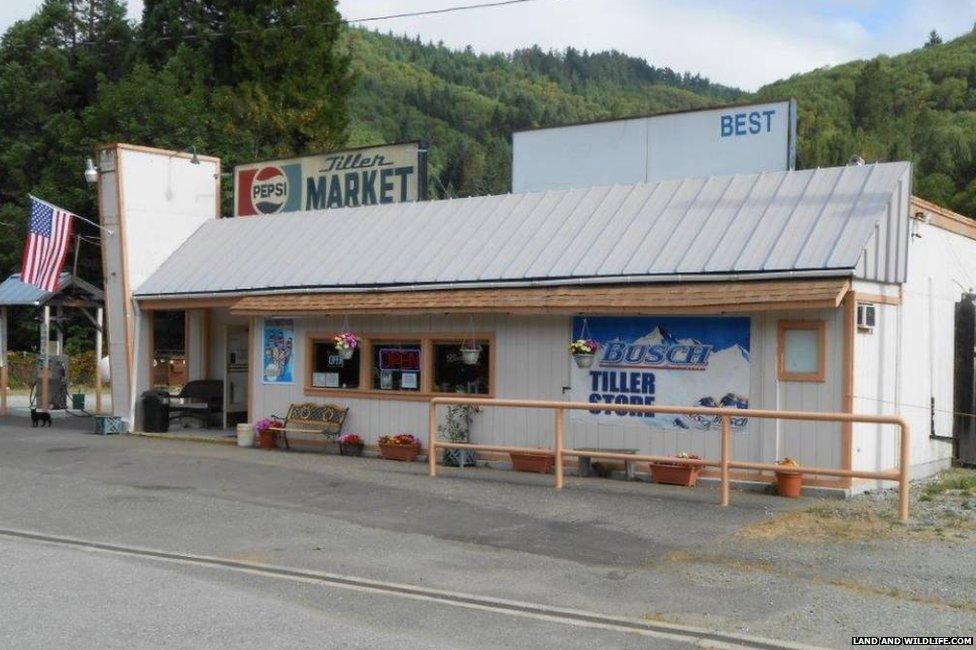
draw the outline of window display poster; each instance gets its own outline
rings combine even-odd
[[[294,323],[292,319],[265,319],[263,335],[263,362],[262,381],[266,384],[292,384],[294,380]]]
[[[719,416],[701,416],[625,413],[612,410],[612,404],[748,408],[750,387],[750,319],[746,317],[597,317],[585,319],[578,317],[573,322],[573,338],[593,338],[600,344],[591,367],[582,368],[572,364],[572,400],[605,405],[590,412],[577,411],[579,418],[632,419],[656,428],[709,430],[719,428],[721,424]],[[742,430],[746,425],[746,418],[731,418],[732,429]]]

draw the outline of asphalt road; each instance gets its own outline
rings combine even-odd
[[[0,539],[0,572],[5,578],[0,594],[0,646],[14,648],[148,648],[152,647],[221,648],[288,648],[311,647],[358,648],[468,648],[497,647],[516,648],[539,644],[564,648],[582,648],[600,645],[623,648],[659,647],[686,648],[690,644],[658,633],[652,636],[587,628],[544,620],[448,606],[433,606],[428,602],[325,587],[296,580],[283,580],[241,572],[121,557],[25,541]]]
[[[129,548],[222,558],[248,566],[272,565],[530,604],[576,610],[660,626],[675,625],[838,647],[848,643],[851,634],[972,633],[976,607],[943,607],[931,599],[887,596],[883,582],[872,589],[851,589],[832,579],[831,570],[873,581],[890,572],[891,549],[794,548],[739,541],[737,530],[801,503],[735,491],[730,509],[715,506],[716,492],[593,479],[569,479],[566,490],[554,492],[550,478],[490,470],[447,470],[435,480],[425,476],[422,464],[249,450],[220,445],[89,435],[58,422],[53,430],[37,430],[0,423],[0,646],[149,647],[302,646],[405,647],[685,647],[698,641],[586,625],[568,620],[339,586],[327,582],[87,548],[74,544],[52,544],[4,535],[2,530],[20,530]],[[936,581],[972,601],[973,569],[949,564],[942,573],[915,566],[921,581]],[[805,578],[778,569],[779,564],[808,570]]]

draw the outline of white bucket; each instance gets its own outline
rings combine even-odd
[[[237,424],[237,445],[240,447],[253,447],[255,442],[255,433],[251,424],[245,423]]]

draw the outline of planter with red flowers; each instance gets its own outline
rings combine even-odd
[[[258,438],[259,447],[266,450],[277,449],[277,444],[278,430],[282,428],[285,423],[273,417],[260,420],[254,424],[254,430],[257,434]]]
[[[379,446],[381,457],[385,459],[409,462],[413,462],[417,458],[421,451],[421,445],[420,440],[411,434],[402,433],[400,434],[382,436],[379,440]]]
[[[700,465],[681,462],[685,460],[701,460],[698,455],[683,452],[675,456],[673,461],[659,461],[649,463],[652,478],[651,482],[689,487],[693,487],[697,482],[701,469]]]
[[[342,435],[337,439],[340,455],[349,456],[356,456],[358,457],[363,455],[364,445],[362,438],[358,434],[352,433],[347,433]]]

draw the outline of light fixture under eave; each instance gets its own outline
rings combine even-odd
[[[94,184],[98,182],[99,171],[91,157],[86,159],[84,175],[86,182],[90,184]]]

